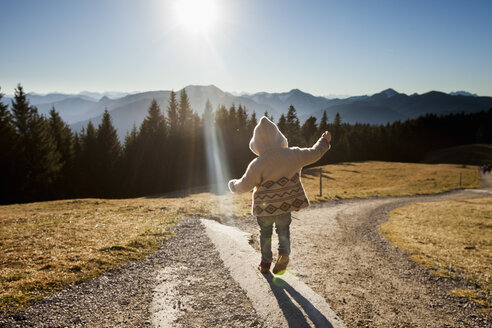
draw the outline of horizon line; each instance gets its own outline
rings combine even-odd
[[[52,94],[73,95],[83,95],[83,93],[94,93],[106,96],[107,93],[119,93],[126,94],[121,97],[129,95],[149,92],[172,91],[176,90],[175,92],[181,91],[183,88],[194,87],[215,87],[222,91],[238,97],[243,96],[251,96],[259,93],[278,94],[283,94],[298,90],[302,92],[316,97],[320,97],[330,99],[344,99],[352,97],[369,96],[375,95],[390,89],[395,91],[400,94],[404,94],[408,96],[425,94],[431,92],[439,92],[447,94],[462,92],[468,93],[472,96],[483,97],[492,97],[489,95],[480,95],[474,92],[465,90],[456,90],[447,92],[434,89],[420,93],[416,92],[410,93],[401,92],[391,87],[386,88],[374,93],[353,94],[351,95],[341,93],[318,95],[302,90],[298,88],[293,88],[288,91],[259,91],[255,92],[241,91],[227,91],[213,84],[190,84],[178,89],[170,89],[168,90],[164,89],[146,90],[144,91],[140,90],[126,91],[114,90],[98,91],[84,90],[76,92],[65,92],[56,90],[48,92],[42,92],[30,91],[25,94],[33,94],[41,96],[44,96]],[[15,94],[5,93],[3,95],[10,98]],[[0,90],[0,92],[4,90]]]

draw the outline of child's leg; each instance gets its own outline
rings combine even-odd
[[[291,217],[291,213],[288,213],[277,216],[275,222],[276,227],[276,231],[278,235],[279,243],[279,255],[289,255],[291,251],[290,248],[290,231],[289,227],[292,220]]]
[[[263,216],[257,216],[257,220],[260,227],[260,244],[262,256],[262,261],[266,263],[271,263],[272,259],[271,242],[274,218],[275,217]]]

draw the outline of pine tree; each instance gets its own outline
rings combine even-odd
[[[116,184],[119,172],[117,170],[121,154],[121,146],[118,139],[117,132],[112,123],[110,115],[107,109],[105,109],[101,122],[98,127],[96,135],[97,147],[97,157],[96,162],[97,172],[97,176],[99,187],[99,195],[107,197],[114,195],[117,190],[117,186]]]
[[[97,151],[97,133],[92,121],[89,121],[85,130],[82,130],[81,136],[82,146],[82,151],[84,158],[89,159],[93,162],[96,158],[95,159],[95,155]],[[93,155],[91,156],[88,155]]]
[[[73,136],[72,143],[73,156],[72,163],[72,169],[68,177],[71,182],[72,186],[72,197],[80,197],[82,194],[81,185],[83,184],[82,175],[81,165],[82,161],[82,142],[80,133],[75,132]]]
[[[72,158],[72,141],[73,135],[71,130],[69,126],[63,120],[53,106],[49,113],[50,114],[49,119],[51,129],[56,143],[57,149],[62,156],[62,160],[64,165],[69,164]]]
[[[20,200],[34,200],[49,199],[55,197],[54,183],[61,169],[61,154],[57,151],[55,141],[50,129],[49,121],[45,117],[38,114],[37,108],[30,105],[20,83],[15,91],[14,99],[12,103],[13,121],[16,128],[16,145],[15,156],[17,160],[15,177],[18,184],[20,194],[18,196]]]
[[[218,127],[223,131],[226,129],[229,123],[229,113],[224,105],[219,105],[215,114],[215,122]]]
[[[213,124],[214,117],[212,105],[209,99],[207,99],[205,106],[205,108],[203,114],[203,121],[205,126],[208,124]]]
[[[51,130],[49,120],[44,116],[39,115],[34,107],[34,114],[32,119],[29,124],[30,136],[28,152],[29,156],[30,167],[29,171],[33,173],[33,180],[31,183],[32,186],[30,191],[32,195],[32,199],[53,199],[59,197],[55,182],[60,179],[62,164],[62,159],[61,155],[57,150],[56,142]]]
[[[319,126],[319,134],[325,133],[324,132],[329,130],[328,123],[328,117],[326,111],[326,109],[323,113]]]
[[[316,118],[312,116],[310,116],[301,127],[301,132],[304,139],[304,145],[311,145],[321,136],[318,132],[318,128],[316,124]]]
[[[299,124],[299,119],[298,119],[295,107],[292,105],[290,105],[288,111],[286,119],[287,119],[287,123],[292,126],[292,125]]]
[[[179,126],[181,131],[185,131],[190,132],[189,128],[190,128],[192,121],[193,111],[189,102],[189,99],[187,94],[185,88],[183,88],[180,93],[180,99],[179,103],[178,112]]]
[[[145,138],[151,137],[150,138],[157,142],[162,142],[165,140],[167,133],[166,121],[155,99],[153,99],[150,106],[148,110],[148,114],[142,123],[140,129],[140,134]]]
[[[14,149],[15,132],[12,120],[12,115],[8,109],[8,105],[3,104],[2,99],[4,94],[0,92],[0,203],[7,203],[13,200],[13,188],[15,181],[13,178],[15,158],[14,155],[15,147]]]
[[[174,91],[171,91],[171,92],[167,109],[167,118],[168,124],[170,131],[170,135],[173,136],[176,134],[179,128],[179,120],[178,109],[179,105]]]
[[[126,134],[125,139],[124,146],[124,150],[125,158],[129,151],[130,151],[136,146],[139,135],[137,128],[135,124],[133,124],[132,130]]]
[[[73,169],[73,135],[69,126],[62,119],[56,111],[54,107],[51,108],[49,120],[51,132],[55,140],[55,145],[57,150],[61,156],[61,166],[60,175],[56,182],[55,188],[60,192],[59,197],[65,197],[73,192],[69,185],[71,173]]]
[[[141,162],[141,150],[138,143],[139,139],[139,133],[136,125],[133,124],[132,130],[126,134],[125,138],[123,151],[122,158],[122,165],[121,169],[122,173],[125,178],[122,182],[122,195],[128,197],[137,195],[137,183],[140,179],[141,174],[139,165]]]
[[[228,132],[232,138],[233,135],[235,135],[239,128],[238,123],[238,119],[237,112],[234,102],[229,109],[229,115]]]
[[[8,105],[4,104],[2,100],[2,99],[4,95],[1,91],[1,87],[0,89],[0,131],[2,138],[0,138],[0,145],[2,145],[7,142],[11,141],[12,138],[13,140],[14,128],[12,120],[12,115],[8,109]]]
[[[248,124],[248,135],[251,135],[253,133],[254,129],[258,122],[257,120],[256,113],[257,112],[253,112],[250,117],[247,124]]]
[[[80,137],[80,143],[81,147],[80,156],[80,160],[76,162],[77,171],[80,177],[80,181],[79,188],[81,196],[85,197],[98,195],[99,182],[98,177],[99,174],[97,165],[98,157],[98,151],[97,132],[91,120],[89,121],[86,128],[82,130]]]
[[[107,164],[113,167],[121,153],[121,146],[117,136],[117,132],[112,123],[111,116],[106,108],[103,114],[102,120],[98,127],[96,135],[96,139],[99,147],[103,150],[102,155],[108,159]]]
[[[341,123],[341,116],[337,111],[334,121],[334,126],[339,127],[340,127]]]
[[[163,191],[164,183],[166,177],[169,157],[166,150],[166,124],[165,119],[156,101],[153,100],[148,110],[148,114],[140,127],[140,131],[138,139],[138,143],[140,150],[140,164],[138,167],[140,177],[138,189],[140,193],[153,194]]]
[[[273,122],[274,122],[274,118],[273,115],[269,115],[268,111],[265,111],[264,114],[264,116],[268,118]]]
[[[288,127],[287,126],[287,122],[286,118],[284,114],[283,113],[280,117],[279,121],[278,121],[277,125],[280,131],[285,135],[287,132]]]
[[[198,137],[198,131],[201,131],[202,123],[202,121],[200,117],[197,113],[193,111],[192,113],[191,126],[191,131],[193,132],[192,134],[196,137]]]
[[[340,138],[339,134],[341,134],[341,117],[339,113],[337,112],[334,120],[333,127],[333,144],[335,144],[336,145],[341,138]]]
[[[174,165],[178,165],[178,169],[185,173],[180,179],[175,175],[173,176],[176,185],[186,189],[190,187],[193,183],[194,175],[194,166],[198,164],[195,157],[198,147],[197,133],[200,122],[198,115],[192,110],[186,90],[183,88],[180,93],[180,98],[178,114],[180,127],[179,136],[179,140],[176,144],[177,149],[173,150],[179,155]]]
[[[22,86],[19,83],[15,91],[14,99],[12,102],[12,109],[14,124],[16,131],[17,138],[21,145],[25,145],[26,143],[29,131],[28,130],[29,121],[34,114],[33,107],[30,106],[25,93]]]
[[[248,115],[245,107],[239,105],[236,115],[237,121],[238,129],[241,134],[245,132],[247,132],[247,123]]]
[[[289,144],[294,146],[298,146],[302,145],[302,140],[301,136],[300,123],[298,118],[297,115],[295,107],[292,105],[290,105],[288,111],[286,119],[286,136],[289,141]]]

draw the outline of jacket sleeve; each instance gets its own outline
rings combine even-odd
[[[228,186],[231,192],[236,193],[242,193],[250,191],[256,186],[260,184],[261,180],[261,173],[259,169],[259,164],[256,158],[248,166],[246,171],[243,176],[239,179],[234,179],[229,181]]]
[[[311,148],[299,148],[295,149],[299,165],[299,166],[303,167],[307,165],[311,164],[317,161],[331,148],[330,144],[325,138],[321,137]]]

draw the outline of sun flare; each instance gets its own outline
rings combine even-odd
[[[217,14],[218,12],[216,2],[213,0],[177,0],[176,5],[176,16],[179,25],[184,27],[188,30],[195,33],[207,33],[213,28],[217,20]]]

